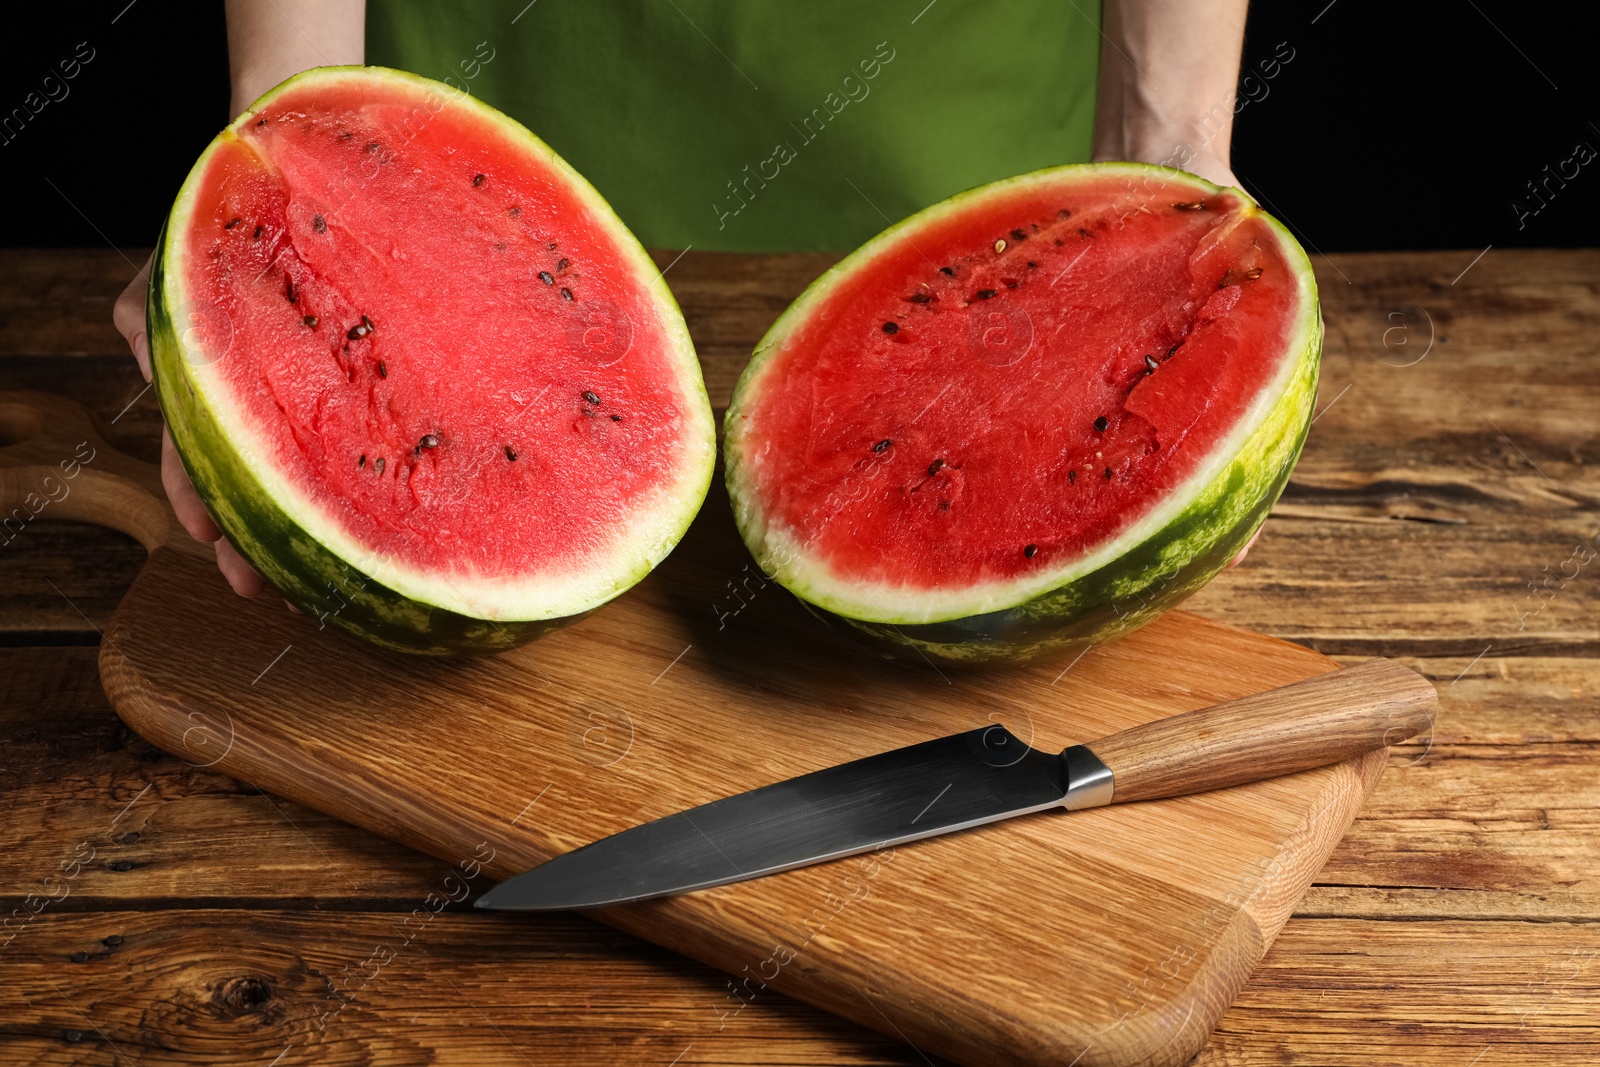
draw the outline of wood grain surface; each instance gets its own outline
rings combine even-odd
[[[1458,279],[1478,252],[1317,257],[1329,334],[1318,417],[1294,481],[1248,561],[1189,602],[1207,615],[1302,642],[1340,659],[1398,655],[1437,683],[1442,709],[1432,735],[1394,750],[1384,779],[1197,1060],[1198,1064],[1593,1064],[1600,1048],[1600,775],[1594,774],[1600,745],[1600,601],[1567,561],[1596,527],[1594,326],[1600,319],[1600,253],[1492,251]],[[339,999],[333,983],[369,955],[374,926],[399,923],[449,873],[444,865],[223,775],[168,757],[122,727],[100,695],[93,645],[145,555],[126,535],[43,516],[1,552],[0,748],[0,884],[8,915],[85,842],[98,851],[69,888],[0,947],[0,1061],[39,1063],[453,1063],[926,1063],[918,1051],[771,993],[714,1032],[703,1021],[723,989],[718,973],[570,916],[498,945],[497,967],[486,973],[465,930],[484,930],[454,903],[323,1031],[307,1023]],[[103,312],[134,268],[111,252],[0,253],[0,277],[54,277],[48,301],[9,285],[0,302],[0,388],[58,390],[89,404],[123,452],[154,460],[158,414]],[[699,291],[685,306],[703,354],[713,325],[730,384],[747,346],[793,293],[763,287],[764,259],[688,254],[667,279],[694,265]],[[214,1000],[233,980],[261,979],[251,1010],[228,1017]],[[165,951],[134,960],[99,943],[119,934],[160,939]],[[531,1001],[523,989],[587,989],[603,974],[608,996]],[[716,270],[743,296],[723,307],[713,286]],[[14,330],[19,301],[35,326]]]
[[[168,515],[154,467],[121,457],[74,404],[47,394],[0,394],[0,427],[18,442],[0,449],[0,505],[18,503],[36,482],[72,481],[53,503],[64,518],[95,518],[139,539],[153,555],[104,633],[100,665],[107,693],[125,722],[168,751],[413,846],[459,868],[430,899],[440,908],[495,880],[630,825],[800,773],[994,721],[1049,750],[1325,672],[1333,665],[1310,650],[1180,614],[1067,665],[970,676],[950,676],[926,661],[891,663],[838,637],[764,582],[744,557],[720,486],[679,548],[645,583],[598,614],[510,655],[449,663],[370,650],[266,599],[242,604]],[[1045,815],[732,886],[595,912],[603,921],[721,968],[734,977],[719,1023],[767,989],[782,991],[961,1063],[1184,1064],[1197,1052],[1366,796],[1382,766],[1380,731],[1348,762],[1220,793],[1070,817]],[[1341,682],[1314,682],[1305,701],[1342,720],[1432,692],[1409,670],[1372,665]],[[386,941],[369,967],[379,970],[398,950]],[[1070,985],[1074,1001],[1065,1012],[1054,991]],[[83,469],[50,461],[68,453]]]

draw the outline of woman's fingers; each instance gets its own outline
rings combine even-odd
[[[1258,529],[1244,548],[1243,548],[1231,559],[1227,565],[1229,567],[1234,567],[1242,563],[1253,546],[1259,538],[1262,530]]]
[[[218,568],[237,594],[246,597],[255,597],[265,590],[265,582],[254,569],[225,538],[219,538],[214,542]]]
[[[114,304],[113,315],[114,326],[124,337],[137,361],[144,379],[148,382],[151,378],[151,372],[146,331],[146,303],[150,263],[149,259],[125,288]]]
[[[162,483],[179,522],[190,535],[199,541],[216,542],[221,536],[221,532],[205,507],[190,480],[167,430],[163,426],[161,463]]]

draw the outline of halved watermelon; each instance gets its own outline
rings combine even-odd
[[[1293,237],[1244,195],[1178,171],[1135,164],[1099,164],[1049,169],[972,190],[896,224],[819,278],[770,329],[740,381],[725,423],[726,472],[735,515],[746,543],[764,570],[825,617],[889,645],[951,662],[1015,661],[1087,647],[1146,622],[1208,580],[1247,543],[1281,493],[1309,426],[1321,345],[1321,321],[1311,267]]]
[[[188,473],[228,538],[285,596],[322,620],[381,645],[424,654],[509,648],[604,603],[638,581],[673,548],[702,502],[715,461],[714,426],[695,354],[680,313],[656,266],[592,187],[525,128],[469,96],[421,77],[377,68],[322,68],[296,76],[264,96],[207,147],[181,189],[158,248],[147,315],[154,378],[162,409]]]

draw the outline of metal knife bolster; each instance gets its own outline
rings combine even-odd
[[[1111,804],[1114,790],[1114,775],[1110,768],[1086,745],[1077,745],[1065,749],[1060,755],[1065,767],[1068,786],[1063,799],[1063,807],[1072,811]]]

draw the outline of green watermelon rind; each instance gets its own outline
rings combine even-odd
[[[681,540],[709,490],[715,463],[714,424],[698,361],[677,303],[649,256],[596,190],[541,140],[517,122],[467,95],[411,73],[375,67],[322,67],[296,75],[265,94],[212,142],[191,169],[157,242],[147,303],[147,328],[153,384],[173,442],[189,478],[229,542],[286,598],[319,621],[385,649],[431,655],[492,652],[513,648],[582,617],[641,581]],[[631,568],[608,576],[609,586],[521,617],[507,616],[442,576],[405,575],[395,560],[364,549],[315,519],[315,506],[295,496],[264,462],[253,462],[250,433],[236,425],[230,433],[204,378],[205,360],[192,360],[172,314],[186,305],[171,264],[183,265],[182,238],[198,187],[216,148],[282,93],[308,80],[352,74],[395,81],[478,110],[557,169],[571,194],[581,199],[635,265],[677,356],[675,374],[686,401],[684,441],[702,440],[697,470],[686,471],[675,485],[664,488],[654,511],[674,511],[669,524],[648,531],[650,542]],[[619,551],[638,547],[624,530],[614,543]]]
[[[908,650],[953,665],[1013,662],[1068,654],[1113,639],[1149,622],[1204,585],[1250,542],[1286,486],[1309,429],[1318,380],[1323,331],[1312,268],[1301,247],[1281,224],[1257,207],[1249,209],[1276,233],[1299,283],[1300,317],[1293,327],[1283,370],[1231,434],[1212,448],[1209,462],[1134,526],[1087,555],[1039,578],[983,593],[983,604],[956,603],[943,610],[909,609],[890,592],[871,598],[844,599],[805,572],[821,570],[782,532],[768,529],[753,492],[745,484],[741,407],[760,387],[763,368],[789,335],[832,290],[910,230],[1024,183],[1057,180],[1065,174],[1146,176],[1190,182],[1208,196],[1222,188],[1186,172],[1141,164],[1107,163],[1050,168],[963,192],[891,227],[816,279],[762,338],[737,385],[723,424],[726,482],[740,534],[765,574],[790,590],[810,610],[833,626],[892,650]]]

